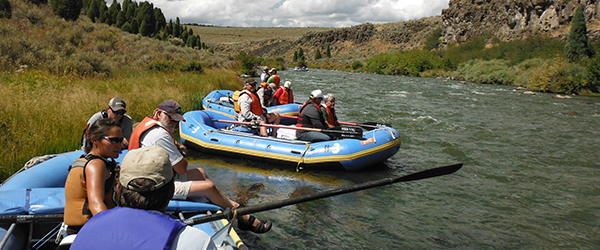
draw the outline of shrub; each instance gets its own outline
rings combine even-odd
[[[363,67],[363,64],[359,61],[354,61],[351,66],[351,67],[353,70],[357,70]]]
[[[200,73],[204,72],[203,71],[203,68],[200,62],[195,61],[191,61],[181,66],[181,71],[187,72],[191,72],[194,71]]]
[[[463,76],[465,80],[473,82],[490,84],[513,85],[515,78],[514,72],[511,72],[507,61],[503,60],[492,60],[488,61],[482,60],[476,59],[478,60],[470,60],[460,66],[459,66],[458,70]]]
[[[572,94],[573,93],[579,93],[586,88],[587,82],[587,74],[585,68],[577,64],[569,63],[562,59],[553,59],[547,61],[539,67],[533,68],[530,76],[527,80],[528,88],[539,91],[547,92]]]
[[[600,92],[600,56],[595,56],[591,61],[588,66],[587,71],[588,69],[588,89],[594,92]]]

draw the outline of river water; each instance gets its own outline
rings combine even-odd
[[[390,123],[402,136],[402,146],[397,154],[382,164],[360,172],[331,172],[309,171],[302,172],[254,162],[193,153],[192,165],[204,168],[221,189],[233,199],[249,205],[273,201],[389,177],[396,177],[439,166],[462,162],[465,166],[454,174],[428,179],[391,185],[290,206],[256,214],[260,218],[274,221],[274,227],[269,233],[258,235],[242,232],[241,237],[251,249],[552,249],[556,248],[579,249],[600,249],[600,149],[600,98],[575,96],[569,99],[557,98],[555,94],[528,95],[512,87],[478,84],[440,79],[402,77],[320,70],[297,72],[289,70],[280,72],[282,81],[291,80],[296,102],[305,102],[311,90],[318,89],[336,94],[338,116],[342,121],[357,122],[372,121]]]

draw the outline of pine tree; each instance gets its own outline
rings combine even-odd
[[[12,15],[12,8],[10,3],[9,0],[0,0],[0,18],[5,18],[10,19]]]
[[[297,62],[298,58],[298,51],[294,51],[293,60],[293,62]]]
[[[156,23],[156,28],[155,26],[156,33],[161,30],[166,26],[166,19],[160,8],[154,8],[154,12]]]
[[[95,22],[99,19],[100,15],[99,8],[99,2],[96,0],[91,0],[89,4],[89,6],[87,14],[88,18],[93,22]]]
[[[331,53],[329,44],[327,44],[326,51],[326,56],[327,58],[331,58]]]
[[[123,11],[119,11],[117,16],[116,23],[117,28],[121,28],[126,21],[125,16],[125,12]]]
[[[321,59],[321,55],[320,50],[321,49],[317,48],[315,54],[315,60]]]
[[[587,29],[586,24],[585,16],[584,16],[582,8],[578,8],[575,12],[572,21],[571,29],[568,36],[564,51],[567,59],[571,62],[577,61],[582,58],[591,56],[591,52],[588,45]]]
[[[74,21],[78,19],[80,12],[82,8],[82,1],[80,0],[50,0],[50,4],[54,13],[62,18],[66,20],[70,20]]]
[[[304,53],[302,48],[299,48],[298,53],[298,60],[301,61],[305,61],[305,58]]]

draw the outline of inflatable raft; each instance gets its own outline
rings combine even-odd
[[[202,103],[205,110],[211,110],[225,116],[233,119],[236,113],[234,107],[234,102],[232,96],[235,91],[227,90],[215,90],[210,93],[204,98]],[[285,116],[296,116],[301,106],[298,102],[293,104],[277,105],[278,106],[268,107],[267,110],[270,113],[278,113]],[[293,119],[282,117],[280,123],[281,124],[295,124],[297,119]]]
[[[84,151],[75,151],[47,157],[48,159],[31,167],[25,167],[5,181],[0,187],[0,249],[46,249],[50,248],[55,249],[57,245],[55,241],[62,218],[65,203],[64,186],[68,173],[68,169],[75,159],[79,158]],[[241,247],[243,243],[232,229],[228,236],[227,229],[231,226],[224,220],[200,224],[193,226],[206,232],[221,249],[235,249]],[[181,215],[185,218],[195,217],[217,212],[223,209],[212,204],[198,202],[171,200],[167,209],[168,214]],[[127,151],[123,150],[116,161],[121,162]]]
[[[236,125],[234,120],[224,113],[211,110],[201,110],[199,111],[191,111],[184,114],[186,121],[180,123],[180,139],[187,146],[206,153],[213,153],[268,162],[283,165],[294,166],[298,169],[303,168],[321,169],[326,168],[334,168],[354,171],[364,169],[372,165],[383,161],[394,155],[400,149],[401,141],[399,133],[390,126],[378,126],[371,130],[361,132],[360,139],[351,138],[311,143],[295,139],[296,126],[285,129],[278,129],[278,138],[268,137],[262,137],[255,134],[252,128]]]

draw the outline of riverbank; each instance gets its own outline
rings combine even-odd
[[[150,115],[160,102],[167,99],[174,99],[180,103],[184,111],[201,109],[201,99],[213,89],[232,89],[239,88],[241,83],[232,71],[220,69],[206,69],[203,74],[188,72],[125,71],[113,72],[115,76],[107,78],[78,77],[74,76],[59,77],[45,72],[24,70],[10,74],[0,74],[0,107],[4,110],[0,114],[0,142],[3,146],[0,150],[0,156],[3,160],[3,167],[0,171],[0,181],[4,180],[20,168],[30,159],[35,156],[65,152],[79,149],[82,131],[89,117],[96,112],[106,109],[109,100],[117,96],[123,98],[127,103],[127,113],[136,122],[141,121],[145,116]]]

